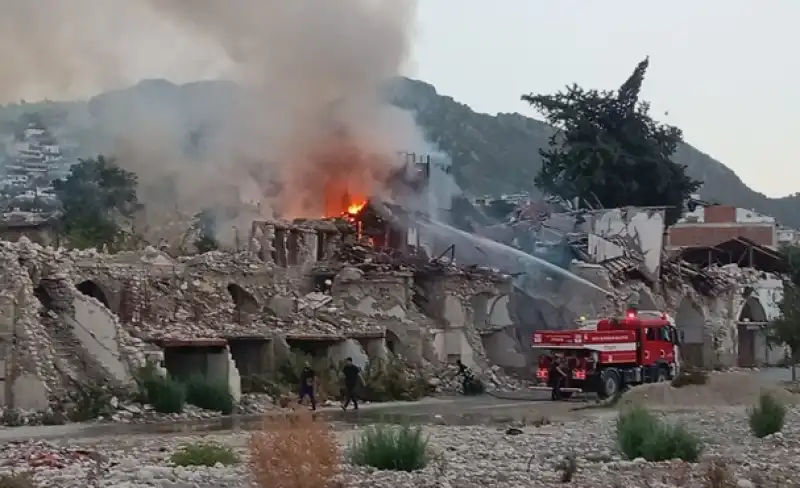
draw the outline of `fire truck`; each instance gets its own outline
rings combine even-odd
[[[679,335],[674,323],[668,315],[657,311],[639,311],[630,307],[622,318],[606,318],[588,321],[582,319],[578,328],[567,330],[534,331],[532,338],[532,348],[541,350],[536,375],[538,385],[535,389],[552,389],[551,369],[556,359],[561,358],[566,377],[561,389],[565,397],[577,392],[595,393],[601,398],[612,397],[631,385],[671,380],[679,372]]]

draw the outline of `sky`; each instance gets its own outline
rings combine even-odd
[[[433,84],[439,92],[484,113],[515,112],[537,116],[519,97],[527,93],[552,93],[574,82],[587,88],[612,89],[618,87],[645,56],[651,57],[642,97],[652,103],[652,114],[658,119],[682,128],[687,142],[730,167],[752,188],[775,198],[800,191],[800,172],[794,142],[800,132],[800,90],[794,87],[800,74],[800,58],[793,51],[800,48],[800,32],[794,25],[800,17],[800,0],[674,0],[667,2],[632,0],[579,1],[527,0],[418,0],[419,9],[407,75]],[[227,69],[217,48],[190,36],[176,35],[176,27],[139,8],[142,2],[75,0],[63,5],[39,0],[2,0],[3,8],[17,7],[0,24],[0,54],[4,56],[4,72],[0,80],[0,101],[74,98],[87,96],[146,78],[166,78],[179,82],[218,76]],[[17,44],[18,38],[31,35],[33,25],[45,29],[44,43]],[[62,30],[51,29],[66,17]]]
[[[525,93],[552,93],[574,82],[584,87],[614,89],[624,81],[639,61],[650,55],[650,65],[641,97],[652,103],[653,117],[682,128],[687,142],[733,169],[752,188],[775,198],[800,191],[800,166],[795,145],[800,138],[800,57],[794,51],[800,48],[800,31],[795,27],[800,15],[800,0],[674,0],[667,2],[632,0],[581,1],[507,0],[492,2],[481,0],[421,0],[410,75],[433,84],[439,91],[483,113],[514,112],[537,116],[519,97]]]

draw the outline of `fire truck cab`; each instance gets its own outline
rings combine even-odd
[[[536,371],[537,389],[548,389],[553,387],[551,369],[556,359],[562,358],[566,375],[561,391],[568,395],[575,392],[595,393],[601,398],[612,397],[631,385],[670,380],[679,373],[679,335],[674,323],[665,313],[650,311],[640,311],[630,308],[622,318],[606,318],[583,322],[577,329],[533,332],[532,347],[541,350]]]

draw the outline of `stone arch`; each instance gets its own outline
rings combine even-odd
[[[705,317],[701,308],[693,301],[689,298],[684,298],[681,302],[676,312],[675,319],[676,326],[680,332],[682,340],[681,357],[682,362],[687,366],[700,367],[704,367],[704,359],[703,355],[705,340]]]
[[[738,320],[741,322],[767,322],[767,317],[765,309],[757,297],[750,295],[745,301],[740,309],[738,316]]]
[[[102,303],[106,308],[110,308],[110,302],[107,295],[100,286],[94,280],[85,280],[76,285],[77,290],[85,295],[96,299]]]
[[[757,337],[761,328],[760,325],[767,322],[767,317],[766,312],[763,306],[756,296],[749,295],[745,300],[741,307],[737,316],[737,364],[742,367],[753,367],[758,363],[756,354],[758,338]]]
[[[235,306],[234,316],[235,322],[241,324],[247,321],[254,315],[258,314],[260,307],[257,301],[253,295],[240,286],[234,283],[231,283],[227,286],[227,290]]]

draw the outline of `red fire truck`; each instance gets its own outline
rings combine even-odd
[[[536,389],[552,388],[550,371],[555,359],[563,357],[567,376],[561,390],[567,397],[575,392],[594,392],[601,398],[611,397],[631,385],[670,380],[679,372],[679,336],[673,321],[665,313],[628,309],[623,318],[607,318],[589,321],[582,320],[578,329],[538,331],[532,335],[532,348],[544,350],[539,357],[536,375],[539,385]]]

